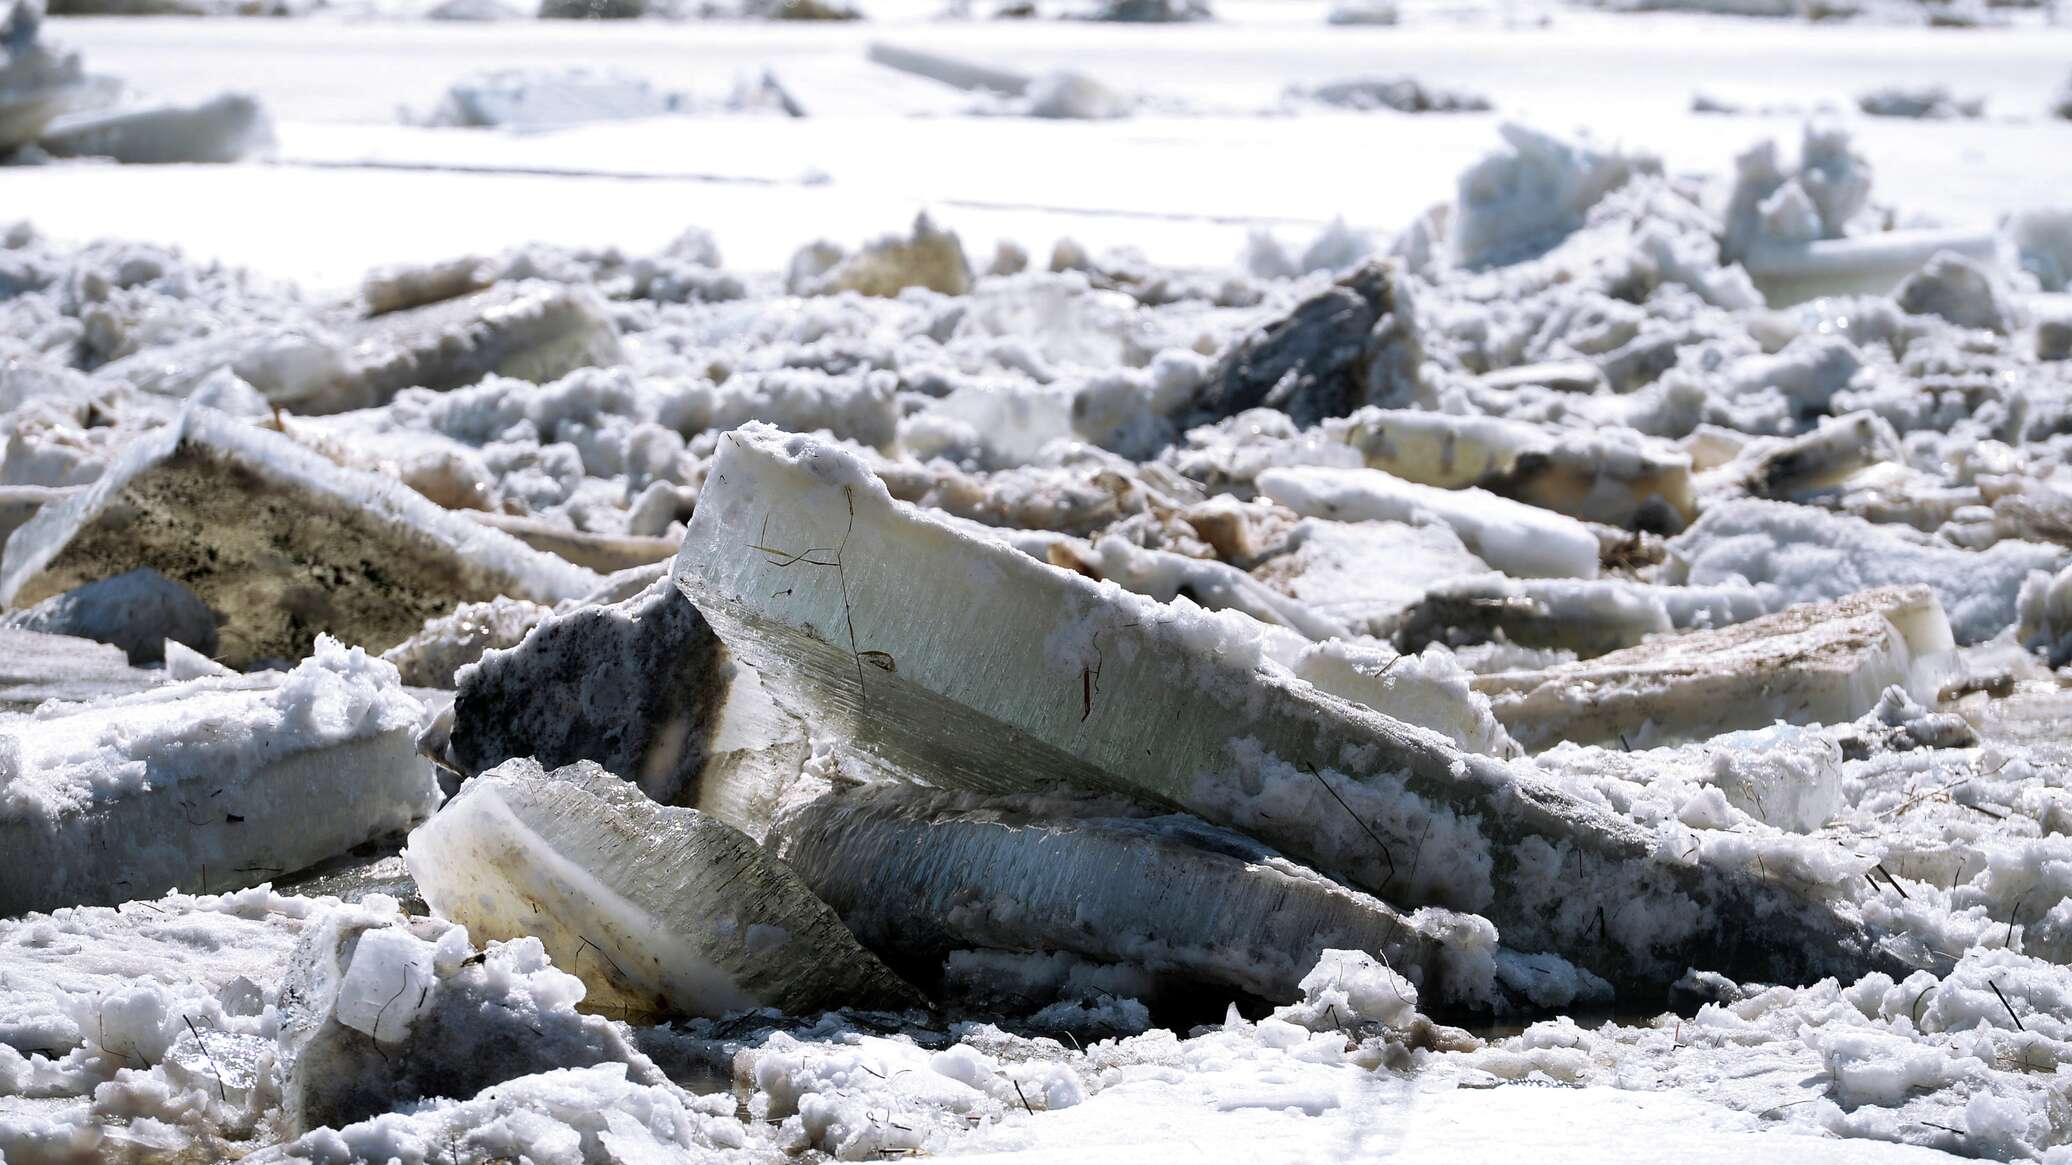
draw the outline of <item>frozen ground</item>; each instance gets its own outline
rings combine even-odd
[[[276,115],[281,164],[127,174],[80,168],[8,173],[10,207],[59,235],[178,238],[189,250],[320,285],[345,285],[369,264],[535,241],[654,249],[691,223],[714,232],[732,263],[775,270],[806,233],[859,242],[929,209],[981,252],[1002,237],[1041,253],[1066,234],[1094,247],[1132,244],[1160,263],[1229,263],[1254,225],[1279,226],[1302,239],[1333,218],[1389,233],[1452,193],[1453,177],[1492,145],[1495,124],[1507,117],[1659,152],[1673,171],[1721,175],[1739,150],[1766,137],[1793,137],[1803,117],[1693,115],[1695,93],[1751,107],[1844,110],[1892,205],[1951,223],[1985,223],[2010,210],[2047,203],[2072,180],[2066,125],[2043,116],[2072,59],[2072,29],[2039,25],[1959,30],[1598,13],[1518,7],[1513,24],[1491,11],[1413,13],[1399,28],[1328,28],[1311,0],[1223,5],[1215,24],[1157,28],[1009,21],[939,22],[925,8],[844,25],[491,23],[341,18],[220,22],[56,19],[51,28],[102,69],[147,92],[193,101],[231,85],[259,94]],[[798,96],[808,118],[675,118],[526,135],[402,128],[397,111],[430,109],[450,83],[477,69],[573,66],[620,69],[664,88],[716,94],[768,67]],[[973,105],[972,96],[867,62],[864,49],[877,40],[1030,71],[1076,67],[1117,88],[1183,102],[1190,112],[1095,124],[948,116]],[[1273,117],[1286,87],[1378,72],[1487,95],[1496,112],[1439,116],[1315,112]],[[1939,84],[1988,99],[1984,122],[1926,122],[1857,117],[1855,95],[1890,84]]]
[[[1216,22],[1155,27],[938,18],[927,0],[899,0],[858,23],[437,21],[403,3],[284,19],[55,19],[42,32],[132,88],[131,103],[71,139],[136,153],[230,85],[251,93],[235,127],[273,143],[241,163],[144,165],[25,156],[0,178],[0,1165],[765,1163],[907,1157],[1042,1162],[2072,1162],[2072,122],[2048,115],[2072,72],[2072,32],[2022,8],[1970,29],[1417,3],[1396,27],[1331,27],[1311,0],[1222,0]],[[1127,118],[1055,121],[870,60],[877,44],[998,73],[1078,69],[1116,92],[1048,91]],[[1348,113],[1289,92],[1378,73],[1493,110]],[[1982,118],[1866,117],[1860,95],[1926,84],[1985,104]],[[513,109],[551,121],[601,103],[665,114],[547,129],[435,127]],[[582,67],[557,97],[535,81],[465,76]]]

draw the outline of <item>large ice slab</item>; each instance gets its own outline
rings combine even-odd
[[[550,602],[580,596],[597,586],[597,575],[441,508],[389,478],[339,467],[285,437],[203,408],[188,408],[172,423],[135,439],[93,487],[45,509],[10,537],[0,561],[0,600],[18,606],[144,565],[188,586],[225,620],[219,631],[220,658],[235,667],[266,658],[300,659],[318,632],[329,632],[378,652],[406,638],[460,600],[506,596]]]
[[[246,93],[227,93],[190,105],[164,105],[67,115],[47,127],[37,143],[47,152],[58,157],[99,157],[132,164],[231,163],[273,147],[272,123],[260,101]]]
[[[697,610],[673,585],[664,581],[618,604],[583,607],[545,619],[514,648],[489,651],[458,675],[451,751],[462,772],[472,777],[514,758],[530,757],[554,769],[588,759],[634,783],[656,802],[700,809],[758,838],[765,832],[786,786],[798,776],[812,749],[803,722],[771,701],[755,671],[734,659]]]
[[[1475,687],[1490,696],[1495,713],[1519,742],[1532,749],[1564,741],[1599,743],[1622,741],[1635,747],[1766,726],[1780,719],[1797,725],[1849,722],[1874,706],[1886,688],[1896,684],[1930,700],[1952,664],[1955,645],[1947,618],[1933,592],[1924,587],[1894,587],[1864,592],[1831,602],[1810,603],[1727,628],[1663,637],[1586,661],[1537,671],[1500,673],[1478,677]]]
[[[432,811],[439,795],[428,765],[416,755],[415,736],[422,709],[401,688],[393,667],[325,639],[314,657],[269,687],[242,680],[204,680],[0,725],[0,868],[0,914],[153,896],[172,885],[196,891],[253,885],[333,856],[362,842],[406,828]]]
[[[1692,964],[1729,966],[1773,982],[1877,962],[1857,929],[1778,882],[1657,853],[1651,834],[1568,796],[1533,773],[1464,753],[1443,738],[1317,691],[1274,660],[1255,620],[1142,599],[1039,563],[1004,545],[972,537],[892,500],[858,460],[822,442],[752,425],[723,437],[674,574],[725,642],[830,738],[935,785],[1008,793],[1068,783],[1172,806],[1249,834],[1344,881],[1399,903],[1443,905],[1490,916],[1509,946],[1560,953],[1615,981],[1668,982]]]
[[[1183,815],[1161,815],[1122,804],[973,796],[887,784],[822,797],[782,817],[771,839],[778,853],[868,946],[918,967],[936,970],[950,951],[972,947],[1017,951],[1058,951],[1241,990],[1281,1003],[1301,997],[1300,982],[1327,948],[1376,952],[1429,998],[1470,1009],[1497,1006],[1494,930],[1483,920],[1432,908],[1407,916],[1376,899],[1323,878],[1250,839]]]
[[[769,1006],[800,1015],[843,1006],[900,1007],[921,1003],[923,997],[857,944],[840,919],[791,872],[740,831],[696,810],[659,806],[623,780],[587,761],[546,773],[536,761],[520,758],[469,781],[437,817],[412,833],[405,857],[428,904],[481,939],[537,937],[558,960],[584,980],[592,1007],[665,1014],[716,1015],[741,1008]]]

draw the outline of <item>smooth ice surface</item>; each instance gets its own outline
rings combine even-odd
[[[114,903],[181,885],[195,890],[251,885],[301,868],[418,821],[434,809],[439,795],[428,765],[414,754],[420,707],[402,691],[393,667],[323,639],[313,657],[278,680],[201,680],[81,707],[54,706],[43,714],[0,724],[0,832],[11,858],[0,872],[0,915],[81,903]]]
[[[473,778],[437,817],[413,833],[404,855],[428,904],[481,939],[533,937],[584,980],[592,1008],[706,1016],[763,1005],[801,1014],[842,1005],[894,1008],[921,1002],[921,996],[855,943],[835,914],[792,873],[739,831],[697,810],[661,807],[619,778],[587,761],[546,773],[537,762],[520,759]]]

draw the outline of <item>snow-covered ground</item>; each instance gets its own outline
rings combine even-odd
[[[1496,124],[1509,118],[1659,153],[1674,172],[1723,176],[1740,150],[1767,138],[1795,138],[1803,114],[1694,115],[1694,94],[1759,109],[1840,110],[1894,207],[1954,224],[1986,224],[2007,211],[2049,203],[2072,182],[2072,126],[2045,115],[2072,62],[2072,29],[2035,22],[1970,30],[1794,23],[1676,14],[1622,16],[1571,9],[1419,13],[1394,28],[1329,27],[1312,0],[1256,0],[1219,7],[1219,22],[1175,27],[932,19],[924,8],[841,24],[494,22],[321,18],[279,21],[52,20],[51,31],[141,91],[187,101],[233,86],[260,95],[278,120],[279,164],[137,172],[78,167],[8,173],[9,210],[60,236],[177,239],[191,251],[318,285],[343,286],[372,264],[534,242],[652,249],[691,225],[713,231],[732,264],[775,270],[806,235],[852,243],[901,226],[926,207],[982,252],[1003,237],[1041,254],[1064,235],[1096,248],[1131,244],[1163,264],[1230,263],[1256,225],[1304,239],[1332,218],[1390,234],[1453,193],[1454,176],[1494,145]],[[717,95],[770,69],[799,100],[809,117],[672,117],[538,133],[414,129],[399,124],[399,111],[429,111],[451,83],[481,69],[614,68],[666,89]],[[959,117],[977,97],[867,61],[871,42],[918,48],[1032,73],[1066,66],[1187,110],[1102,123]],[[1367,74],[1403,75],[1488,96],[1494,112],[1436,115],[1283,110],[1286,88]],[[1857,116],[1857,94],[1891,84],[1938,84],[1987,99],[1985,121],[1908,121]]]

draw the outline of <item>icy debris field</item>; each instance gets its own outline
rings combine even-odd
[[[1023,1161],[2072,1161],[2072,212],[2072,39],[2041,10],[1956,4],[1704,3],[1710,14],[1243,0],[850,12],[833,3],[511,9],[499,0],[308,9],[237,21],[238,4],[12,6],[0,34],[0,641],[0,1164],[777,1162],[935,1157]]]

